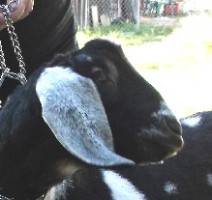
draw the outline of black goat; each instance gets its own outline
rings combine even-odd
[[[165,104],[159,93],[134,70],[124,55],[120,47],[108,41],[102,40],[95,40],[86,44],[84,48],[71,55],[60,56],[35,72],[26,84],[17,88],[15,92],[11,95],[0,112],[0,190],[1,195],[14,198],[19,200],[34,199],[42,195],[53,185],[71,175],[78,169],[89,164],[97,166],[107,166],[133,164],[132,160],[137,163],[144,162],[156,162],[173,155],[182,147],[181,128],[179,123]],[[95,83],[100,94],[107,116],[105,114],[92,81]],[[115,149],[119,154],[128,158],[121,157],[113,152],[113,139]],[[112,130],[113,138],[111,136],[107,118]]]
[[[181,119],[185,144],[184,147],[177,156],[167,160],[161,165],[139,166],[135,166],[123,169],[109,170],[105,169],[97,170],[98,169],[81,170],[77,172],[69,179],[64,180],[64,181],[51,189],[47,194],[45,200],[54,200],[58,199],[63,200],[129,200],[212,200],[212,116],[212,112],[208,112],[198,113],[189,117]]]

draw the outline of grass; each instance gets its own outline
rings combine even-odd
[[[80,42],[80,46],[81,46],[87,41],[91,39],[102,37],[106,37],[113,38],[117,40],[126,46],[135,45],[139,45],[143,44],[147,42],[160,41],[165,37],[172,33],[173,31],[173,27],[169,26],[160,25],[156,25],[142,24],[137,27],[137,25],[130,23],[125,23],[127,24],[118,25],[104,26],[100,26],[96,28],[92,28],[79,31],[77,36],[78,36]]]

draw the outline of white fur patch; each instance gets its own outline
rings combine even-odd
[[[57,185],[54,186],[50,189],[48,191],[45,196],[44,200],[51,200],[62,199],[66,199],[68,198],[67,187],[74,189],[72,180],[68,179],[67,181],[65,178],[65,180]]]
[[[167,181],[164,185],[164,191],[169,194],[177,194],[178,193],[177,186],[177,185],[169,181]]]
[[[56,187],[53,187],[49,190],[48,191],[46,195],[45,194],[45,199],[43,200],[49,200],[57,198],[56,197]]]
[[[145,195],[136,189],[134,185],[127,180],[127,179],[122,177],[118,174],[112,171],[108,170],[103,170],[102,173],[104,182],[106,183],[110,190],[111,194],[113,200],[146,200],[146,199]]]
[[[186,126],[191,127],[195,127],[199,125],[201,121],[201,116],[197,116],[199,115],[195,116],[188,117],[182,120],[181,123]]]
[[[206,178],[208,186],[212,187],[212,174],[210,173],[208,174],[207,174]]]
[[[170,109],[169,109],[167,105],[163,100],[160,104],[160,109],[156,112],[153,113],[152,116],[155,117],[167,116],[168,117],[174,117],[174,115]]]

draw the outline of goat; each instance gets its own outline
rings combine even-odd
[[[211,200],[212,196],[212,159],[211,155],[212,151],[212,111],[195,114],[191,116],[181,119],[184,139],[185,143],[184,148],[180,151],[178,155],[165,161],[164,164],[159,165],[139,166],[134,166],[122,169],[114,169],[110,170],[106,169],[91,169],[81,170],[75,173],[71,178],[63,180],[61,183],[51,189],[47,194],[45,200],[56,200],[54,199],[66,200],[133,200]]]
[[[181,149],[183,144],[180,124],[166,105],[160,94],[135,71],[124,55],[120,47],[106,40],[95,40],[87,43],[85,47],[70,55],[60,55],[36,71],[25,85],[19,86],[9,98],[0,112],[0,120],[1,124],[0,133],[0,194],[20,200],[35,199],[45,193],[51,186],[72,175],[75,171],[88,165],[99,166],[130,165],[142,162],[156,162],[171,156]],[[105,110],[107,116],[103,115]]]
[[[121,46],[107,40],[99,39],[95,39],[85,44],[85,46],[71,55],[67,55],[60,57],[55,61],[57,65],[68,66],[73,66],[73,69],[78,73],[93,80],[96,85],[99,92],[108,117],[109,122],[113,135],[116,151],[121,155],[135,161],[136,163],[151,162],[157,162],[167,157],[171,156],[182,147],[181,132],[181,127],[178,121],[166,104],[164,100],[156,89],[145,80],[132,66],[124,54]]]

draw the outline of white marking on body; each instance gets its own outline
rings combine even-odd
[[[56,191],[57,193],[56,188],[57,187],[54,187],[50,188],[45,196],[45,198],[43,199],[48,200],[55,199],[56,195]]]
[[[64,179],[63,181],[49,189],[45,196],[44,200],[61,199],[67,199],[68,197],[67,192],[67,188],[71,188],[72,189],[74,188],[73,183],[74,182],[70,179]]]
[[[177,186],[177,185],[169,181],[167,181],[164,185],[164,191],[169,194],[177,194],[178,193]]]
[[[125,178],[121,177],[121,175],[116,173],[112,171],[107,170],[103,170],[102,173],[104,182],[106,183],[110,190],[111,194],[113,200],[146,200],[146,199],[145,195],[141,192],[131,183]]]
[[[209,175],[208,173],[206,177],[208,186],[212,187],[212,173],[209,173]]]
[[[195,127],[199,125],[201,121],[202,117],[201,119],[201,116],[192,116],[194,117],[189,117],[185,119],[182,120],[181,123],[186,126],[191,127]]]

